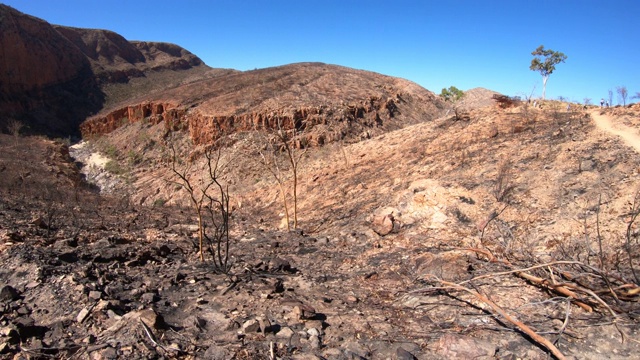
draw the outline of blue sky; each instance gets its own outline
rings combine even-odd
[[[316,61],[346,66],[409,79],[435,92],[452,85],[465,90],[476,87],[484,87],[510,95],[527,95],[533,91],[540,97],[542,90],[541,76],[529,69],[533,50],[540,45],[565,53],[568,57],[566,63],[559,64],[547,83],[547,99],[562,96],[581,102],[586,97],[597,103],[611,89],[615,92],[616,86],[627,86],[630,95],[640,91],[640,27],[638,23],[640,1],[546,0],[527,1],[485,0],[396,1],[358,0],[154,0],[100,0],[11,0],[4,3],[26,13],[60,25],[113,30],[130,40],[164,41],[178,44],[202,58],[209,66],[248,70],[305,61]]]

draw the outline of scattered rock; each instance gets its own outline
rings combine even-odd
[[[40,217],[39,217],[32,220],[31,224],[38,227],[42,229],[46,229],[48,227],[45,221]]]
[[[313,349],[319,349],[321,345],[320,341],[319,336],[315,335],[311,335],[313,336],[310,336],[309,341],[310,347]]]
[[[20,296],[17,290],[11,286],[9,285],[4,285],[0,290],[0,301],[14,301],[20,298]]]
[[[77,253],[73,251],[69,252],[62,253],[58,255],[58,259],[64,262],[69,263],[74,263],[78,261],[79,259]]]
[[[8,339],[5,339],[8,343],[15,344],[19,342],[19,334],[15,326],[8,326],[6,327],[0,328],[0,336],[1,336]]]
[[[149,293],[144,293],[141,297],[141,301],[146,304],[150,304],[155,302],[159,300],[159,298],[157,294],[152,292],[147,292]]]
[[[257,332],[260,330],[260,326],[259,322],[255,319],[251,319],[243,323],[242,328],[243,332],[246,333],[250,333]]]
[[[417,358],[412,354],[408,351],[401,347],[398,347],[396,351],[396,359],[399,360],[416,360]]]
[[[292,311],[292,318],[298,320],[306,320],[315,318],[316,314],[316,312],[314,308],[305,304],[301,304],[299,305],[294,307]]]
[[[138,318],[144,322],[148,326],[152,328],[157,328],[161,327],[164,323],[163,318],[157,314],[154,310],[150,309],[145,309],[143,310],[126,314],[124,317],[130,316],[132,318]]]
[[[496,346],[488,342],[467,336],[452,334],[444,334],[434,346],[436,353],[447,358],[452,358],[461,359],[465,358],[476,359],[493,359],[496,352]]]
[[[271,324],[268,318],[263,316],[257,318],[259,324],[260,330],[263,334],[265,334],[270,331],[271,331]]]
[[[211,345],[205,352],[202,358],[202,359],[209,360],[226,360],[230,357],[228,352],[224,347],[216,345]]]
[[[356,296],[352,295],[348,295],[345,299],[346,302],[354,304],[359,302],[359,300]]]
[[[309,321],[305,321],[304,326],[307,331],[313,329],[317,331],[318,331],[319,335],[323,335],[323,329],[325,325],[322,320],[307,320]]]
[[[588,160],[584,160],[580,161],[579,167],[580,171],[591,171],[594,169],[595,165],[593,160],[587,159]]]
[[[114,360],[118,359],[118,353],[116,349],[110,346],[98,351],[91,354],[91,358],[93,359],[100,360]]]
[[[294,335],[294,331],[290,328],[288,327],[284,327],[280,329],[276,335],[276,337],[285,339],[289,339]]]
[[[85,320],[88,316],[90,312],[90,310],[86,308],[83,308],[78,314],[76,318],[77,323],[81,323],[85,321]]]
[[[205,328],[207,324],[207,322],[205,319],[198,316],[195,316],[193,320],[194,325],[199,329],[201,329],[201,330]]]
[[[10,347],[8,342],[6,341],[0,341],[0,354],[4,354],[9,352],[10,351]]]
[[[289,261],[278,257],[274,257],[269,263],[268,267],[270,272],[275,272],[294,273],[298,270],[292,267]]]
[[[387,235],[399,228],[399,223],[396,222],[396,217],[399,213],[397,209],[393,208],[384,208],[376,211],[373,215],[371,221],[371,227],[374,232],[381,236]]]

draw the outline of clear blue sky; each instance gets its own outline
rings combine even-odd
[[[568,55],[567,63],[559,64],[547,83],[547,99],[562,96],[578,101],[588,97],[597,103],[612,88],[616,104],[615,87],[625,85],[631,95],[640,92],[640,25],[640,0],[594,0],[442,0],[438,1],[318,0],[126,0],[0,0],[21,11],[59,25],[113,30],[130,40],[164,41],[178,44],[202,58],[209,66],[247,70],[305,61],[316,61],[346,66],[409,79],[437,93],[444,87],[452,85],[465,90],[476,87],[484,87],[510,95],[527,95],[535,86],[538,97],[542,91],[541,75],[529,70],[532,52],[539,44]]]

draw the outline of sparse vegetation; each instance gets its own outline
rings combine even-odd
[[[455,103],[463,98],[464,94],[464,92],[456,87],[455,86],[451,86],[448,88],[443,88],[440,94],[441,97],[446,101],[453,103]]]
[[[512,193],[515,188],[513,168],[513,162],[509,159],[505,159],[499,163],[497,170],[497,174],[494,183],[492,192],[495,198],[499,202],[508,202]]]
[[[153,205],[155,207],[161,207],[165,205],[166,203],[166,199],[159,198],[154,200]]]
[[[127,154],[128,161],[130,166],[134,166],[139,164],[143,162],[143,155],[139,152],[132,150],[130,150]]]
[[[21,131],[24,127],[24,125],[21,121],[14,119],[10,120],[7,126],[8,133],[16,137],[20,136]]]
[[[188,161],[185,165],[180,158],[171,134],[167,140],[167,146],[171,154],[170,169],[176,180],[170,181],[185,190],[190,200],[190,204],[197,218],[199,256],[201,261],[205,262],[205,239],[212,256],[212,262],[215,269],[227,273],[230,269],[229,258],[230,240],[229,233],[231,208],[230,207],[228,186],[222,185],[220,178],[221,172],[224,167],[220,162],[222,153],[222,139],[214,146],[208,146],[202,152],[205,158],[205,168],[203,173],[194,169],[195,161]]]
[[[121,175],[125,174],[125,170],[120,164],[117,160],[110,160],[105,163],[104,169],[106,170],[106,171],[115,175]]]
[[[295,124],[291,124],[291,128],[284,127],[283,118],[277,117],[274,129],[265,128],[257,131],[262,131],[264,136],[259,146],[258,152],[260,157],[262,166],[272,175],[278,184],[279,189],[283,206],[287,230],[291,230],[289,202],[288,201],[285,171],[285,167],[282,161],[284,157],[291,175],[292,187],[291,186],[293,208],[292,210],[294,230],[298,227],[298,195],[299,165],[308,148],[299,149],[297,144],[298,138]]]
[[[611,106],[613,106],[613,92],[610,88],[608,91],[608,104]]]
[[[455,120],[469,120],[469,116],[467,113],[463,113],[457,105],[464,97],[464,92],[454,86],[450,86],[449,88],[443,88],[440,95],[444,100],[453,104],[453,108],[455,116]]]

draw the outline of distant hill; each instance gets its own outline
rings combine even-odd
[[[61,26],[53,26],[42,20],[22,13],[8,6],[0,4],[0,129],[5,129],[10,121],[17,120],[25,124],[28,132],[59,136],[78,135],[78,125],[88,116],[99,111],[107,99],[102,87],[111,83],[126,83],[130,78],[141,77],[152,71],[168,71],[172,72],[198,67],[209,69],[198,57],[175,45],[160,43],[129,42],[119,35],[109,31],[70,28]]]
[[[287,127],[306,132],[303,140],[311,144],[320,144],[340,139],[360,139],[438,117],[447,106],[438,96],[410,81],[361,70],[319,63],[302,63],[244,72],[228,69],[212,69],[192,53],[176,45],[157,42],[128,41],[118,34],[107,30],[84,29],[53,25],[0,4],[0,40],[2,59],[0,66],[0,129],[6,131],[10,121],[18,120],[25,124],[27,132],[55,136],[96,135],[105,134],[122,125],[143,119],[166,123],[168,129],[180,125],[181,130],[187,128],[193,141],[198,144],[214,141],[221,133],[273,126],[279,120]]]
[[[465,91],[464,94],[465,94],[459,105],[463,108],[468,110],[480,108],[491,105],[495,104],[495,100],[492,100],[493,96],[500,93],[484,88],[478,87]]]

